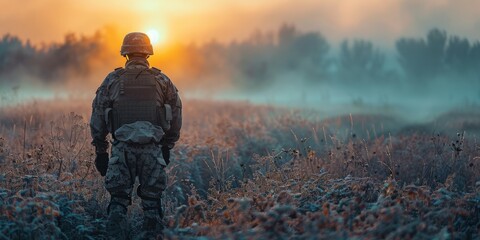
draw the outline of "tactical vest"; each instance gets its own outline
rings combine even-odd
[[[171,112],[170,106],[164,103],[165,96],[158,82],[159,80],[155,78],[155,72],[160,70],[144,69],[119,69],[117,82],[119,91],[114,100],[111,112],[107,114],[110,130],[112,134],[119,128],[125,124],[129,124],[138,121],[146,121],[161,127],[165,132],[170,128]]]

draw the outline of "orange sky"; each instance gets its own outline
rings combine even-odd
[[[2,11],[0,18],[0,35],[8,33],[30,39],[35,43],[61,41],[66,33],[71,32],[90,34],[106,26],[113,26],[121,32],[142,31],[155,28],[164,33],[166,40],[173,42],[207,41],[213,38],[223,41],[246,38],[256,29],[273,31],[285,22],[295,24],[299,29],[320,31],[330,40],[334,41],[348,37],[365,38],[392,46],[395,39],[401,36],[422,36],[430,29],[437,26],[446,30],[450,33],[468,37],[474,39],[480,39],[480,1],[458,0],[424,0],[420,1],[408,0],[283,0],[245,0],[241,1],[225,0],[146,0],[140,1],[108,0],[24,0],[20,1],[0,0]]]

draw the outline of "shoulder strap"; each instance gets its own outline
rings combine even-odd
[[[151,68],[149,68],[148,71],[149,72],[153,75],[155,76],[162,75],[162,73],[160,69],[153,67]]]
[[[161,70],[155,67],[152,67],[151,70],[156,72],[161,73]]]
[[[167,76],[159,69],[154,67],[153,67],[148,70],[148,71],[155,76],[155,78],[161,81],[162,82],[168,82],[169,80]]]
[[[116,67],[113,73],[116,78],[120,77],[120,76],[126,72],[126,70],[122,67],[118,67],[117,69]]]

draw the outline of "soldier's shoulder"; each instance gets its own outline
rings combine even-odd
[[[115,70],[111,72],[112,75],[118,77],[127,71],[126,70],[126,69],[122,67],[118,67],[114,69]]]
[[[112,71],[109,73],[108,72],[107,78],[111,78],[120,76],[122,74],[126,71],[125,68],[121,67],[118,67],[116,68]]]
[[[150,70],[157,78],[159,78],[164,81],[171,82],[170,78],[163,72],[159,69],[155,67],[151,67]]]
[[[151,67],[150,70],[152,73],[157,74],[163,74],[161,70],[160,69],[155,67]]]
[[[123,67],[120,67],[116,68],[108,74],[102,84],[103,85],[107,85],[107,86],[111,84],[111,83],[125,72],[125,69]]]

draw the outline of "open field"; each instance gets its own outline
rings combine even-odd
[[[331,239],[335,238],[440,239],[480,239],[480,145],[477,141],[480,131],[480,113],[474,109],[445,113],[429,123],[409,124],[391,116],[356,114],[323,119],[317,111],[298,110],[239,102],[219,102],[191,100],[184,103],[184,123],[181,139],[173,151],[174,160],[168,167],[169,182],[163,201],[168,227],[164,235],[172,239],[187,239],[203,236],[216,239]],[[103,186],[103,178],[97,173],[93,163],[94,155],[87,123],[91,104],[81,100],[65,101],[41,101],[0,109],[0,239],[96,239],[105,236],[105,214],[109,197]],[[132,236],[140,222],[139,199],[136,195],[129,211]]]

